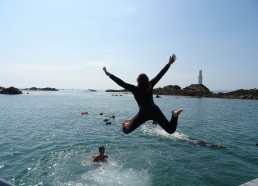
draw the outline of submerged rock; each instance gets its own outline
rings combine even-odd
[[[8,87],[10,88],[5,88],[0,91],[0,94],[23,94],[21,93],[23,92],[18,89],[14,87]]]

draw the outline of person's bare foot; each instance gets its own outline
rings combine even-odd
[[[183,110],[184,109],[177,109],[179,110],[172,111],[172,116],[175,118],[177,118],[179,115]]]
[[[128,129],[126,130],[130,129],[133,121],[133,119],[128,119],[130,120],[125,120],[123,123],[123,128]]]

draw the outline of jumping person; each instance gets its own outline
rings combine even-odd
[[[176,59],[176,55],[174,53],[169,59],[169,61],[162,70],[158,73],[156,77],[155,77],[149,81],[149,80],[146,74],[140,74],[137,79],[138,85],[136,86],[126,83],[122,80],[107,71],[106,67],[103,67],[105,74],[111,78],[115,82],[120,86],[132,92],[138,104],[139,108],[139,112],[131,119],[127,120],[123,122],[123,132],[127,134],[131,132],[148,120],[155,120],[167,133],[171,134],[175,132],[177,127],[177,123],[179,114],[184,110],[182,109],[172,111],[172,115],[170,123],[161,111],[159,107],[154,103],[153,98],[153,88],[162,77],[166,73],[170,66],[170,65],[174,63]]]
[[[101,162],[99,161],[103,162],[107,161],[108,155],[105,155],[105,147],[104,146],[100,146],[99,149],[99,154],[93,157],[93,162]]]

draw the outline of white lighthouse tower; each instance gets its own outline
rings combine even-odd
[[[202,84],[202,70],[199,70],[198,83],[198,84]]]

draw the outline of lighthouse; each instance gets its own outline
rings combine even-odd
[[[202,84],[202,70],[199,70],[198,83],[198,84]]]

